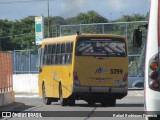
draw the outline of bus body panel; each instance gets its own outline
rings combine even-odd
[[[83,86],[102,86],[115,87],[119,87],[123,81],[124,75],[124,74],[128,72],[128,66],[125,65],[129,62],[128,61],[126,58],[118,58],[118,59],[114,57],[110,57],[102,59],[98,59],[94,57],[76,57],[75,60],[75,67],[74,69],[77,73],[80,80],[80,84]],[[93,62],[90,62],[91,61]],[[105,71],[102,71],[103,70]],[[101,73],[102,72],[104,73]]]
[[[75,71],[78,76],[78,79],[80,83],[80,85],[77,85],[73,84],[73,93],[76,94],[81,94],[82,96],[87,94],[98,93],[103,93],[105,94],[100,97],[105,97],[105,99],[110,98],[116,99],[120,99],[127,95],[128,87],[127,88],[128,82],[128,68],[127,43],[126,38],[122,37],[112,36],[108,35],[104,35],[102,36],[94,36],[94,39],[102,40],[104,43],[102,44],[105,44],[105,40],[114,38],[115,39],[122,39],[125,44],[126,56],[121,57],[119,56],[112,57],[110,56],[106,57],[85,55],[75,55],[74,58],[74,73]],[[82,36],[83,39],[87,38],[86,42],[88,39],[92,39],[92,36],[88,37],[86,37]],[[125,82],[123,81],[125,77],[126,73],[127,75],[127,79]],[[83,45],[83,47],[89,45],[87,44],[85,45]],[[78,41],[81,37],[80,37],[76,40]],[[81,48],[78,49],[82,49],[82,46]]]
[[[68,74],[72,72],[72,67],[70,66],[65,66],[61,67],[53,66],[52,67],[44,66],[42,69],[42,71],[45,71],[43,75],[39,75],[39,80],[42,82],[39,82],[39,91],[41,91],[39,94],[41,95],[39,96],[42,96],[42,90],[41,90],[43,82],[44,82],[45,86],[47,93],[46,91],[46,96],[49,97],[59,98],[59,84],[61,81],[62,87],[62,88],[64,92],[65,93],[63,97],[66,98],[70,96],[71,94],[72,88],[71,83],[72,85],[73,81],[70,74]]]
[[[158,8],[159,6],[158,5],[158,1],[160,2],[159,0],[151,0],[150,14],[149,21],[148,31],[147,38],[146,50],[145,67],[145,86],[144,90],[145,94],[143,95],[145,95],[144,102],[145,110],[148,111],[160,111],[160,92],[158,92],[149,88],[149,80],[152,79],[148,76],[150,76],[149,66],[149,62],[154,55],[158,54],[159,51],[160,53],[158,46]]]
[[[83,97],[79,97],[79,95],[82,96],[86,96],[89,92],[90,96],[90,97],[94,95],[93,92],[97,95],[102,97],[115,99],[120,99],[127,95],[128,87],[127,88],[128,80],[127,78],[124,82],[122,82],[125,75],[125,74],[128,75],[128,68],[127,43],[126,38],[116,35],[102,35],[104,34],[99,35],[95,34],[91,35],[92,34],[88,34],[86,35],[77,35],[64,37],[54,38],[50,38],[43,41],[42,42],[42,47],[44,50],[46,45],[60,44],[64,43],[67,44],[68,42],[72,42],[73,44],[72,60],[71,64],[65,65],[67,64],[60,64],[58,65],[54,64],[46,65],[42,65],[41,69],[42,69],[40,73],[39,74],[39,82],[38,80],[39,88],[39,96],[42,96],[42,86],[44,83],[46,90],[46,97],[53,98],[59,98],[59,89],[60,85],[62,86],[63,96],[63,98],[69,98],[73,96],[76,99],[83,99]],[[89,37],[108,37],[119,38],[123,39],[125,44],[126,56],[124,57],[107,57],[103,59],[98,59],[94,57],[84,57],[76,56],[75,53],[77,39],[80,37]],[[82,86],[77,86],[75,85],[74,76],[74,72],[77,72],[81,81],[80,81]],[[101,74],[103,67],[107,71]],[[90,87],[92,87],[92,91],[90,91]],[[128,76],[125,77],[128,78]],[[89,97],[88,95],[87,98]]]
[[[65,98],[69,98],[67,97],[71,96],[72,86],[71,84],[73,84],[72,76],[73,66],[71,65],[51,65],[47,66],[43,65],[41,69],[42,69],[42,72],[39,72],[38,78],[39,92],[39,96],[42,96],[42,87],[43,83],[45,84],[46,94],[47,97],[55,98],[59,98],[59,90],[60,84],[62,85],[62,89],[65,94],[63,94],[64,99]],[[73,42],[73,46],[76,38],[76,35],[71,36],[54,38],[48,38],[42,41],[42,47],[43,49],[46,44],[51,44],[64,43],[68,43]],[[72,65],[74,62],[73,57],[72,59]]]

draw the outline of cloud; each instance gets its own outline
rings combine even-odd
[[[125,9],[129,7],[128,4],[125,3],[124,0],[110,0],[112,1],[108,1],[108,5],[111,10],[115,12],[116,10],[116,12],[119,11],[123,10],[125,7]],[[107,4],[107,3],[106,2],[106,4]]]
[[[98,12],[101,15],[105,17],[110,18],[111,12],[112,14],[112,19],[117,18],[121,16],[121,13],[126,14],[130,14],[137,13],[146,14],[149,10],[149,8],[150,0],[50,0],[50,15],[53,16],[61,16],[66,18],[75,16],[79,13],[82,12],[86,12],[90,10],[94,10]],[[39,15],[44,14],[42,15],[47,16],[47,1],[41,2],[43,1],[39,2],[24,3],[14,4],[0,4],[0,19],[6,19],[4,18],[15,19],[21,19],[28,16],[33,15]]]
[[[60,0],[62,1],[60,6],[61,12],[61,16],[65,17],[69,17],[77,15],[77,13],[84,12],[86,12],[90,10],[94,10],[103,15],[104,14],[112,12],[116,12],[120,11],[124,8],[128,8],[128,7],[124,2],[124,0],[69,0],[66,2],[64,2],[64,0]]]
[[[69,17],[74,16],[78,13],[82,11],[81,8],[85,5],[86,1],[87,0],[68,0],[67,2],[65,1],[64,3],[64,0],[62,0],[63,2],[62,1],[60,7],[61,11],[61,14],[60,12],[61,16],[65,17]]]

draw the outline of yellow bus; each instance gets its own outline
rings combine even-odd
[[[39,50],[39,58],[40,62],[39,75],[38,86],[39,84],[39,96],[42,96],[44,104],[48,104],[48,106],[52,102],[60,100],[60,104],[63,106],[67,106],[67,105],[71,106],[75,105],[75,100],[85,100],[89,105],[93,105],[96,103],[101,103],[102,106],[115,106],[116,102],[116,99],[121,99],[127,95],[128,87],[127,88],[128,82],[128,60],[127,41],[125,37],[117,35],[107,34],[78,34],[74,35],[54,38],[47,38],[42,41],[42,46]]]

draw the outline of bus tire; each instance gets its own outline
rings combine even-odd
[[[75,99],[73,98],[69,98],[68,101],[68,105],[71,106],[75,106]]]
[[[113,100],[109,100],[109,106],[115,106],[116,104],[116,99],[111,99]]]
[[[108,105],[107,101],[102,101],[101,104],[101,106],[105,107],[109,106]]]
[[[86,101],[88,102],[88,106],[95,106],[95,101]]]
[[[46,96],[46,91],[44,83],[42,86],[42,95],[43,103],[46,105],[50,105],[51,103],[51,99],[47,97]]]
[[[62,85],[60,83],[59,90],[59,94],[60,102],[61,106],[67,106],[68,104],[68,99],[67,98],[63,98],[63,96]]]

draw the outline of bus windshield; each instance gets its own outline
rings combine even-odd
[[[82,37],[77,40],[76,49],[76,56],[94,56],[111,57],[126,57],[127,53],[126,52],[126,47],[125,40],[121,38],[103,38],[99,37],[99,38]]]

